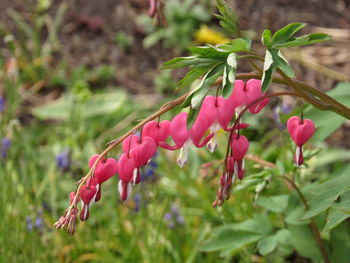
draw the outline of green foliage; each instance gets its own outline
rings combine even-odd
[[[217,7],[220,14],[215,15],[219,20],[221,22],[219,22],[221,26],[231,33],[236,34],[238,29],[237,22],[238,22],[238,18],[236,14],[233,9],[232,9],[227,5],[225,4],[224,0],[217,0]]]
[[[148,31],[148,36],[144,39],[143,44],[146,48],[151,47],[162,41],[164,46],[174,48],[180,51],[185,49],[192,44],[194,32],[199,28],[201,23],[207,22],[210,18],[207,7],[208,1],[200,0],[202,1],[186,0],[182,1],[168,0],[165,6],[165,16],[167,20],[167,27],[162,28],[158,28],[153,25],[152,19],[146,16],[142,16],[138,19],[140,24]]]
[[[290,77],[294,77],[294,73],[290,66],[288,62],[282,55],[279,48],[300,46],[313,44],[318,43],[329,40],[330,38],[327,34],[323,34],[319,33],[306,35],[299,37],[293,37],[297,32],[307,25],[304,23],[293,23],[284,27],[277,31],[272,35],[271,31],[267,29],[263,31],[261,41],[262,39],[262,44],[266,46],[267,48],[265,55],[264,66],[264,70],[262,80],[262,90],[266,91],[270,84],[273,76],[274,71],[278,68],[282,70],[286,75]]]

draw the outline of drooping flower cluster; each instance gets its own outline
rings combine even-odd
[[[76,207],[80,201],[82,204],[79,216],[83,222],[89,218],[89,210],[92,204],[100,200],[102,192],[102,183],[117,174],[119,178],[118,188],[121,200],[125,201],[130,198],[133,187],[142,181],[140,169],[150,163],[152,158],[157,152],[158,147],[169,150],[179,150],[177,162],[181,168],[187,163],[188,155],[188,148],[192,145],[199,148],[207,145],[209,152],[214,152],[217,147],[217,133],[220,129],[229,132],[228,153],[225,159],[225,167],[224,172],[219,181],[219,189],[213,206],[220,205],[229,198],[232,185],[236,178],[243,179],[245,171],[244,159],[249,147],[249,140],[240,131],[250,126],[245,123],[241,123],[239,118],[235,121],[234,125],[230,126],[237,113],[243,108],[253,114],[259,113],[270,100],[261,92],[261,80],[251,79],[245,83],[241,80],[236,80],[232,94],[227,99],[220,96],[206,96],[202,104],[192,128],[187,126],[188,113],[183,111],[170,120],[157,121],[153,120],[145,124],[142,129],[140,135],[130,134],[122,143],[122,153],[118,160],[98,155],[90,157],[89,166],[92,171],[91,175],[79,189],[76,196],[71,192],[71,202],[73,209],[69,210],[55,225],[60,228],[67,225],[70,232],[75,231],[75,226],[71,222],[76,219],[78,211]],[[312,135],[315,129],[313,123],[308,119],[303,120],[293,116],[288,122],[287,126],[292,138],[298,146],[295,160],[298,165],[303,164],[302,146]],[[170,137],[173,143],[169,143]]]

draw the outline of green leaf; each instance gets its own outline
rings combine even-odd
[[[162,64],[161,69],[171,69],[187,67],[191,65],[193,65],[197,58],[196,56],[191,56],[187,57],[177,57],[170,60]]]
[[[232,92],[234,84],[236,70],[235,70],[231,67],[227,65],[224,70],[223,76],[222,87],[223,88],[222,93],[223,97],[226,98],[230,96]]]
[[[248,219],[242,222],[238,223],[225,224],[216,228],[213,230],[213,234],[216,235],[220,234],[221,232],[225,232],[229,230],[240,231],[251,232],[257,234],[263,235],[267,235],[271,234],[273,228],[267,216],[265,215],[258,215],[256,213],[252,219]]]
[[[237,68],[237,57],[235,53],[230,53],[232,54],[229,54],[226,61],[227,61],[227,65],[231,66],[232,68],[236,70]]]
[[[331,178],[323,183],[312,189],[314,196],[309,202],[310,208],[302,218],[305,219],[313,217],[319,214],[331,206],[334,201],[340,196],[340,194],[350,186],[350,177],[348,173],[345,173],[341,175],[335,175]],[[350,164],[346,169],[350,170]]]
[[[319,250],[308,225],[300,226],[292,225],[288,225],[288,228],[291,234],[292,238],[292,244],[299,254],[305,257],[317,260],[322,258]]]
[[[264,238],[258,241],[260,242],[257,243],[257,247],[260,254],[264,256],[269,254],[273,252],[276,249],[277,245],[277,239],[275,235],[271,235],[269,236]]]
[[[178,83],[177,91],[189,86],[192,83],[199,78],[205,74],[208,70],[208,68],[206,67],[193,67]]]
[[[81,102],[81,107],[82,117],[86,119],[102,115],[107,115],[117,111],[122,108],[126,100],[126,96],[124,92],[115,92],[111,93],[106,93],[96,94],[92,96],[85,101]],[[65,120],[69,118],[71,114],[71,108],[66,105],[70,105],[74,102],[72,96],[65,95],[50,103],[37,107],[33,111],[33,115],[40,119],[56,119]],[[92,107],[91,105],[96,105],[96,107]]]
[[[294,78],[295,76],[293,69],[291,67],[286,59],[285,59],[280,50],[278,50],[277,54],[273,53],[273,58],[274,62],[278,68],[279,68],[289,77]]]
[[[210,252],[219,250],[226,249],[225,254],[228,254],[240,249],[247,245],[255,242],[261,238],[262,238],[262,236],[250,232],[240,231],[228,230],[224,232],[223,232],[219,235],[215,237],[210,241],[205,242],[202,246],[201,245],[200,251]]]
[[[289,249],[292,247],[292,239],[290,231],[287,229],[281,229],[274,235],[276,235],[276,239],[279,245],[282,247]]]
[[[201,46],[189,47],[189,50],[198,57],[200,58],[211,59],[221,60],[226,58],[229,53],[228,51],[220,49],[210,45],[206,45],[208,46]]]
[[[293,35],[301,29],[307,25],[304,23],[292,23],[282,28],[274,33],[271,40],[271,47],[274,47],[274,45],[287,42]]]
[[[162,71],[164,69],[174,69],[187,67],[194,66],[198,67],[202,66],[202,67],[206,66],[209,67],[217,63],[218,59],[206,58],[201,58],[197,56],[191,56],[187,57],[177,57],[170,60],[164,63],[161,67]]]
[[[322,233],[325,233],[339,225],[339,224],[345,220],[350,217],[350,214],[345,213],[341,211],[331,208],[327,216],[327,222],[322,231]]]
[[[251,41],[246,39],[241,38],[237,38],[232,40],[231,44],[229,44],[217,45],[217,48],[224,50],[231,53],[235,53],[245,51],[249,51],[251,46]]]
[[[190,109],[190,110],[187,117],[187,126],[189,130],[192,126],[194,122],[197,117],[199,111],[195,109]]]
[[[268,88],[271,82],[274,70],[275,70],[275,65],[273,65],[273,57],[270,51],[268,50],[266,50],[264,62],[264,66],[263,70],[264,70],[262,78],[262,92],[265,92]]]
[[[332,38],[329,35],[321,33],[316,33],[312,34],[306,35],[309,39],[308,43],[306,44],[309,45],[322,42],[330,40]]]
[[[338,210],[340,210],[347,213],[350,213],[350,190],[346,190],[341,194],[339,198],[332,206],[334,208]],[[350,185],[347,187],[350,188]],[[350,214],[349,215],[350,217]]]
[[[275,196],[266,197],[260,196],[256,203],[256,204],[267,209],[268,210],[277,213],[281,213],[286,209],[288,202],[289,195],[273,195]]]
[[[262,41],[263,45],[264,45],[270,48],[271,46],[270,47],[271,43],[271,31],[269,29],[265,29],[262,34]]]
[[[345,222],[333,230],[330,235],[331,258],[331,262],[334,263],[349,263],[350,261],[350,230],[349,226],[347,222]]]
[[[326,34],[318,33],[313,34],[306,35],[299,37],[295,37],[291,38],[288,42],[283,43],[274,45],[274,48],[293,47],[300,46],[309,45],[326,41],[330,39],[330,36]]]
[[[215,83],[216,79],[222,75],[225,65],[224,63],[221,63],[217,65],[210,71],[209,71],[199,89],[196,91],[191,100],[191,107],[197,109],[200,107],[205,97],[214,83]]]
[[[220,25],[227,30],[232,33],[236,33],[237,31],[237,16],[233,9],[226,5],[224,1],[222,0],[217,0],[217,7],[220,14],[221,15],[215,15],[220,21]]]

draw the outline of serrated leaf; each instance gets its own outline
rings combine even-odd
[[[280,29],[273,34],[271,41],[271,47],[274,47],[274,45],[284,43],[288,41],[293,35],[301,29],[307,25],[304,23],[291,23],[293,24],[288,24],[288,25]]]
[[[264,238],[258,241],[260,242],[257,243],[257,247],[260,254],[264,256],[269,254],[273,252],[276,249],[277,245],[277,239],[275,235],[271,235],[269,236]]]

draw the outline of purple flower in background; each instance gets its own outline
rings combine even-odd
[[[288,114],[292,112],[293,108],[290,104],[284,103],[282,103],[281,110],[282,108],[282,113],[284,114]]]
[[[184,218],[181,213],[178,207],[175,204],[171,207],[170,211],[165,214],[163,218],[167,223],[169,228],[173,228],[178,225],[183,225],[185,222]]]
[[[8,150],[11,146],[11,140],[9,138],[5,137],[3,137],[1,141],[1,143],[0,150],[2,159],[5,159],[7,156]]]
[[[134,210],[135,212],[139,212],[141,207],[141,194],[137,193],[136,195],[135,193],[134,199],[134,203],[135,205]]]
[[[65,149],[64,151],[58,154],[57,153],[56,159],[56,163],[58,168],[62,170],[64,172],[68,171],[70,167],[71,163],[71,153],[69,149]]]
[[[280,116],[283,114],[290,114],[288,113],[292,112],[293,108],[290,104],[284,103],[282,103],[280,107],[280,104],[273,108],[273,117],[275,121],[276,122],[278,127],[282,130],[283,130],[287,127],[286,126],[285,124],[281,122]]]
[[[149,163],[145,168],[141,175],[141,181],[145,181],[154,179],[155,171],[158,166],[158,165],[155,159],[157,154],[157,152]]]
[[[9,138],[5,137],[3,138],[2,139],[2,148],[7,149],[9,149],[11,146],[11,140]]]
[[[32,231],[33,229],[32,218],[29,216],[27,216],[26,219],[26,226],[28,231]]]
[[[5,98],[2,96],[0,96],[0,113],[4,111],[5,110],[6,102]]]

